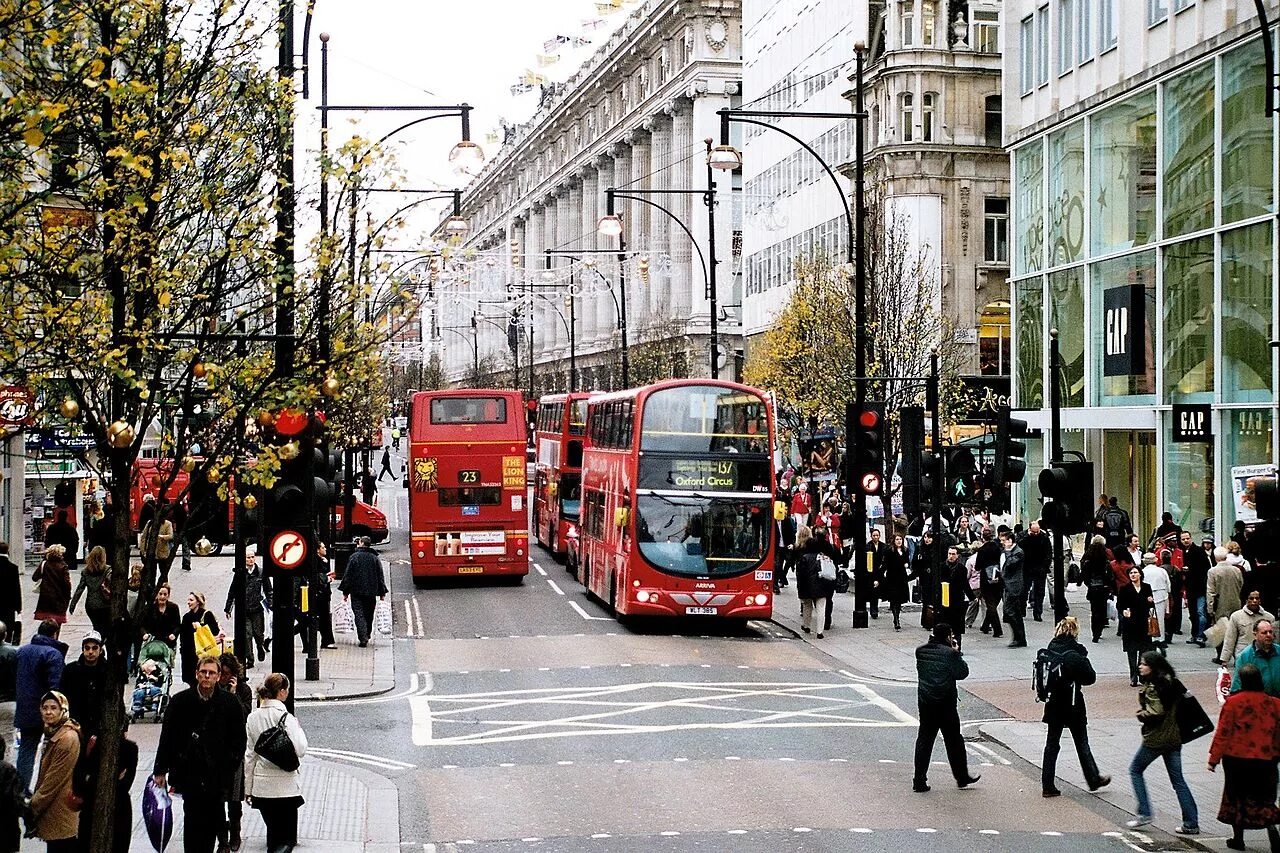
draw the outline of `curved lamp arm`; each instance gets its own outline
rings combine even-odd
[[[642,203],[662,212],[681,228],[689,238],[699,259],[704,281],[704,285],[709,291],[710,285],[707,263],[703,251],[687,225],[669,210],[656,202],[640,196],[623,193],[612,190],[607,190],[607,195],[612,198],[620,198]]]

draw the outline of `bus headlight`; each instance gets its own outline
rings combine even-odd
[[[417,553],[417,557],[421,559],[421,558],[425,558],[425,552],[421,550],[420,549]]]
[[[650,601],[652,596],[650,592],[643,590],[639,590],[636,595],[637,601],[642,603],[646,603]]]
[[[754,603],[759,606],[763,606],[768,604],[769,599],[768,595],[762,593],[754,596]]]

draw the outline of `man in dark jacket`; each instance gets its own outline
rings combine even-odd
[[[1034,621],[1043,621],[1043,611],[1048,574],[1050,570],[1052,554],[1052,545],[1050,536],[1043,531],[1038,521],[1032,521],[1026,534],[1019,543],[1024,555],[1024,572],[1028,595],[1028,602],[1031,607]]]
[[[102,660],[102,637],[97,632],[91,631],[82,639],[82,653],[79,658],[66,666],[61,679],[60,691],[67,697],[72,718],[80,724],[84,739],[100,733],[103,701],[108,673],[108,667]]]
[[[1003,551],[999,559],[1004,582],[1003,599],[1004,620],[1010,627],[1013,635],[1009,648],[1027,647],[1024,622],[1026,603],[1026,593],[1024,577],[1024,552],[1015,542],[1013,532],[1006,528],[1001,530],[999,538]]]
[[[356,625],[359,647],[367,647],[370,636],[377,599],[386,597],[387,590],[380,558],[372,551],[370,537],[359,537],[357,549],[351,554],[339,589],[344,595],[344,600],[350,600]]]
[[[21,587],[22,583],[21,570],[9,557],[9,547],[7,542],[0,542],[0,619],[7,627],[7,633],[2,637],[10,643],[20,643],[20,624],[18,620],[23,612]]]
[[[235,601],[242,590],[244,598],[244,616],[249,634],[257,649],[257,661],[264,661],[267,649],[265,638],[265,617],[264,604],[271,592],[271,583],[265,577],[261,568],[257,563],[256,546],[250,545],[246,547],[245,568],[244,572],[235,574],[230,585],[223,614],[230,622]],[[247,667],[252,667],[253,654],[246,654]]]
[[[884,580],[885,564],[890,552],[889,546],[881,540],[880,531],[873,527],[870,532],[870,540],[865,546],[856,566],[852,566],[850,570],[855,573],[853,577],[854,583],[862,583],[862,591],[859,597],[868,607],[871,619],[878,619],[878,609],[880,590],[876,587]]]
[[[964,561],[960,559],[959,550],[956,546],[950,546],[948,550],[942,573],[944,582],[949,584],[947,606],[935,612],[935,621],[944,621],[952,626],[957,650],[961,650],[967,607],[974,594],[969,587],[967,568]]]
[[[987,527],[983,531],[983,543],[975,555],[975,566],[980,576],[980,591],[986,606],[986,612],[981,629],[983,633],[991,632],[997,639],[1003,636],[999,611],[1004,586],[1000,568],[1002,549],[991,528]]]
[[[1210,566],[1209,557],[1205,550],[1194,543],[1192,535],[1188,530],[1181,533],[1179,547],[1182,553],[1183,571],[1183,581],[1191,627],[1191,637],[1185,642],[1205,648],[1205,632],[1208,627],[1207,602],[1207,583]]]
[[[1050,685],[1049,697],[1046,702],[1043,718],[1048,727],[1042,765],[1042,793],[1045,798],[1057,797],[1062,792],[1055,786],[1056,763],[1060,750],[1060,740],[1064,728],[1070,729],[1089,790],[1094,791],[1109,784],[1111,777],[1100,774],[1088,741],[1086,710],[1082,688],[1095,683],[1096,673],[1087,656],[1087,651],[1078,641],[1079,625],[1075,617],[1067,616],[1056,625],[1054,637],[1047,648],[1058,671]]]
[[[9,643],[6,639],[7,631],[7,625],[0,623],[0,702],[14,701],[16,696],[17,653],[18,647]]]
[[[942,734],[952,772],[960,789],[979,781],[980,776],[970,776],[967,765],[967,755],[959,721],[957,681],[967,678],[969,669],[956,645],[950,625],[944,622],[936,622],[929,642],[916,649],[918,688],[919,729],[915,748],[913,790],[918,793],[930,791],[927,775],[933,749],[938,733]]]
[[[775,592],[780,592],[781,588],[788,586],[788,572],[795,565],[796,557],[794,546],[797,532],[794,521],[790,514],[786,513],[777,523],[779,535],[779,544],[774,579]]]
[[[54,544],[62,545],[65,549],[65,559],[69,570],[74,571],[77,567],[77,563],[80,550],[80,537],[75,528],[68,520],[70,510],[58,510],[54,521],[45,529],[45,547]]]
[[[35,756],[43,733],[43,724],[39,707],[42,695],[60,687],[68,647],[58,640],[60,628],[57,622],[47,619],[41,623],[35,636],[17,651],[15,725],[21,737],[17,759],[17,765],[24,787],[29,789],[33,773]]]
[[[198,662],[195,688],[182,691],[172,696],[163,722],[153,770],[155,784],[162,788],[169,784],[184,800],[183,849],[188,853],[212,853],[220,830],[225,826],[224,804],[231,792],[235,773],[243,758],[246,746],[245,718],[238,700],[231,693],[217,689],[220,676],[220,665],[217,656],[204,656]]]

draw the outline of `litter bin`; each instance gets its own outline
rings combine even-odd
[[[342,579],[344,575],[348,560],[355,550],[355,546],[353,542],[336,542],[332,548],[333,560],[333,568],[337,579]]]

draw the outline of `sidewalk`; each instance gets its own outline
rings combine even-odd
[[[1070,735],[1066,734],[1058,764],[1059,787],[1080,797],[1096,796],[1132,815],[1136,805],[1126,770],[1140,742],[1135,690],[1129,684],[1127,661],[1113,626],[1096,646],[1088,641],[1088,604],[1082,591],[1068,587],[1067,598],[1071,613],[1081,620],[1085,646],[1098,675],[1098,683],[1086,690],[1092,749],[1101,769],[1113,777],[1112,785],[1094,795],[1087,794]],[[974,628],[965,630],[963,652],[972,672],[962,684],[962,713],[965,692],[993,707],[1002,717],[977,721],[976,734],[998,743],[1039,769],[1044,745],[1043,705],[1036,701],[1030,682],[1035,653],[1052,639],[1052,613],[1046,609],[1043,622],[1026,621],[1028,648],[1009,649],[1010,633],[1006,624],[1003,638],[996,639]],[[792,584],[779,594],[773,620],[833,657],[850,670],[869,677],[915,683],[916,677],[914,651],[929,635],[920,625],[920,606],[904,608],[901,631],[894,631],[891,613],[882,605],[879,617],[866,629],[852,630],[853,594],[836,595],[832,629],[821,639],[800,633],[799,604]],[[1198,804],[1202,834],[1195,843],[1213,849],[1223,849],[1229,829],[1215,820],[1223,784],[1222,772],[1210,773],[1205,767],[1210,735],[1184,748],[1183,772]],[[1218,704],[1212,690],[1217,668],[1212,662],[1213,650],[1185,644],[1186,633],[1170,644],[1169,659],[1183,682],[1194,692],[1209,715],[1216,720]],[[1181,822],[1180,810],[1161,761],[1155,763],[1145,773],[1155,812],[1155,828],[1171,834]],[[1261,833],[1245,835],[1253,849],[1265,849]]]

